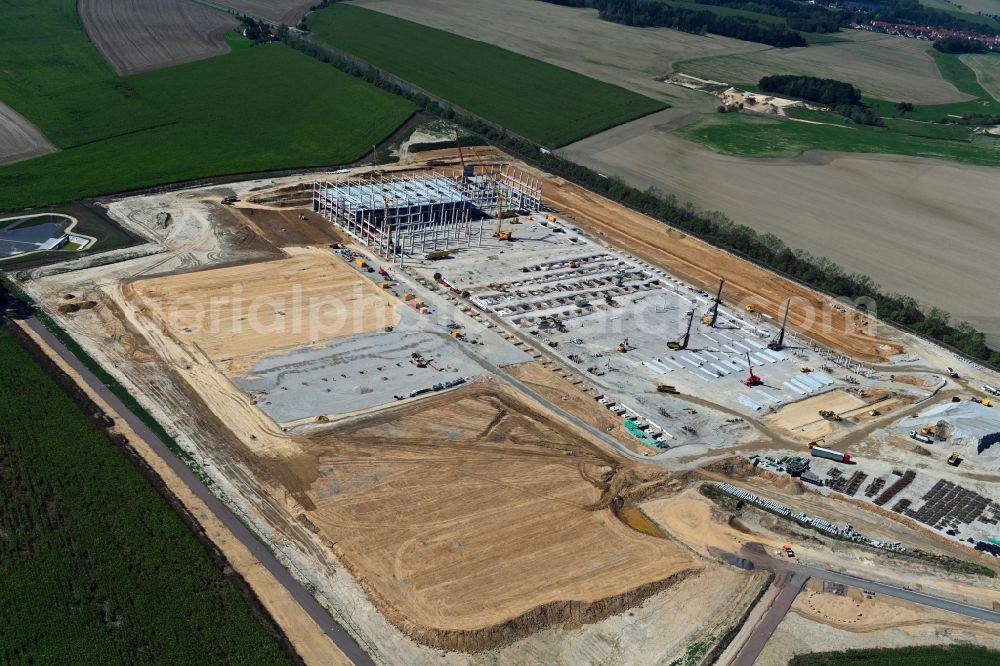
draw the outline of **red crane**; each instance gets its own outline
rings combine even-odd
[[[762,378],[754,374],[749,353],[746,354],[749,371],[749,376],[740,381],[745,385],[749,387],[763,384]]]

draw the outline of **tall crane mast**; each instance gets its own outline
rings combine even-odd
[[[768,344],[768,348],[773,351],[781,351],[784,347],[784,339],[790,305],[790,299],[786,302],[786,306],[780,330],[774,339]]]
[[[688,319],[686,331],[684,335],[680,341],[669,341],[667,344],[669,349],[678,350],[686,349],[688,345],[690,337],[690,332],[695,312],[693,309],[687,312]]]
[[[721,296],[725,279],[721,277],[716,297],[715,298],[709,314],[707,314],[703,317],[702,322],[710,327],[714,327],[716,323],[718,315],[718,311],[721,300]]]

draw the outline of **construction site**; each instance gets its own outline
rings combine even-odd
[[[992,613],[1000,607],[1000,582],[983,572],[999,571],[1000,424],[989,388],[1000,386],[996,373],[878,321],[874,314],[821,295],[492,149],[422,152],[410,162],[149,194],[110,201],[107,213],[145,245],[24,273],[20,285],[161,422],[223,497],[377,663],[648,663],[652,653],[679,660],[701,645],[697,663],[744,663],[787,586],[836,571],[896,590],[918,581],[925,594]],[[951,613],[963,631],[988,635],[996,620]],[[812,592],[782,610],[824,622]],[[85,310],[60,307],[70,300],[95,304]]]

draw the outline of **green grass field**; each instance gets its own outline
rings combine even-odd
[[[98,664],[178,663],[276,664],[289,662],[273,636],[256,619],[238,590],[220,573],[192,533],[134,466],[14,341],[9,333],[0,330],[0,480],[5,500],[0,505],[0,629],[0,662]]]
[[[789,666],[942,666],[948,665],[977,666],[993,666],[1000,662],[1000,652],[977,646],[964,645],[954,646],[921,646],[901,648],[864,649],[835,652],[809,653],[794,656],[789,662]]]
[[[74,0],[7,0],[0,35],[0,98],[37,124],[62,151],[0,168],[0,207],[9,210],[207,176],[350,162],[356,160],[405,121],[415,110],[414,105],[279,44],[240,49],[217,58],[126,77],[116,77],[87,39],[77,19]]]
[[[977,136],[968,141],[920,135],[921,131],[933,132],[936,128],[927,126],[905,133],[898,128],[882,128],[848,124],[819,125],[784,119],[739,113],[707,114],[695,122],[676,130],[680,135],[708,146],[722,153],[745,156],[797,156],[809,150],[823,150],[866,153],[885,153],[938,158],[989,166],[1000,166],[1000,140],[993,137]],[[942,128],[941,132],[948,132],[950,128]]]
[[[314,38],[355,55],[471,112],[542,144],[555,147],[567,144],[664,107],[662,103],[608,84],[481,42],[353,6],[338,4],[309,15],[308,21]]]
[[[904,117],[915,120],[934,121],[951,115],[960,116],[968,113],[975,114],[1000,115],[1000,102],[992,96],[980,85],[973,70],[961,60],[959,55],[941,53],[935,50],[930,51],[943,78],[951,83],[960,91],[975,98],[967,101],[948,104],[930,105],[917,105],[914,111],[903,114],[895,107],[895,102],[865,98],[864,101],[877,115],[889,117]]]

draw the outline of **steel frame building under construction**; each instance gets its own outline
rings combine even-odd
[[[519,211],[538,211],[541,207],[541,186],[539,180],[508,165],[459,171],[401,175],[379,172],[314,183],[313,209],[383,257],[401,265],[408,257],[482,243],[485,219]]]

